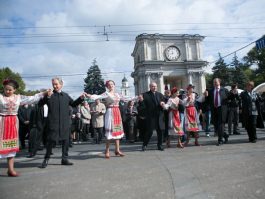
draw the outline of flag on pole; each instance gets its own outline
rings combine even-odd
[[[265,37],[261,38],[260,39],[256,41],[256,46],[257,50],[259,50],[263,48],[265,48]]]

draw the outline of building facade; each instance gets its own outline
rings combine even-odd
[[[169,89],[175,86],[179,89],[185,89],[188,84],[192,84],[195,85],[195,92],[200,94],[205,91],[206,85],[203,67],[206,66],[207,62],[202,60],[202,48],[201,44],[204,38],[203,36],[197,35],[190,35],[186,34],[182,35],[174,34],[141,34],[136,37],[136,43],[132,55],[134,59],[134,71],[131,76],[134,78],[135,94],[138,95],[149,90],[149,86],[150,82],[156,82],[158,86],[158,91],[163,93],[166,87]]]
[[[122,80],[121,92],[122,96],[126,97],[130,97],[130,93],[129,88],[130,90],[129,83],[126,77],[124,75],[124,78]]]

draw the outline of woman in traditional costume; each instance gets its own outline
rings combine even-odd
[[[176,87],[174,87],[171,91],[171,96],[166,104],[162,103],[163,108],[168,110],[169,108],[169,129],[170,127],[169,135],[177,135],[178,136],[178,140],[177,147],[182,148],[184,147],[181,142],[181,136],[185,135],[184,134],[184,133],[181,126],[181,122],[180,115],[178,109],[178,104],[183,102],[178,98],[178,91]],[[169,136],[167,142],[167,146],[170,147],[170,136]]]
[[[109,90],[100,95],[90,95],[88,94],[89,97],[94,100],[99,99],[104,99],[104,103],[107,109],[105,114],[105,118],[104,122],[105,128],[106,143],[105,158],[110,158],[110,154],[109,149],[111,140],[115,140],[115,155],[118,156],[123,157],[124,155],[120,150],[120,139],[124,136],[124,132],[123,128],[121,115],[119,107],[119,103],[122,98],[123,100],[122,96],[115,92],[115,85],[114,81],[110,80],[108,80],[105,85],[107,88]]]
[[[194,86],[191,84],[189,84],[187,88],[187,94],[186,98],[183,99],[183,103],[185,107],[185,113],[184,111],[185,121],[185,129],[187,133],[187,139],[185,145],[188,145],[190,137],[190,136],[192,133],[195,139],[195,144],[196,146],[200,146],[198,141],[199,135],[199,124],[200,124],[199,120],[199,116],[196,109],[195,105],[196,101],[201,102],[203,98],[202,97],[198,98],[196,98],[196,94],[193,92]]]
[[[19,106],[22,105],[35,103],[41,99],[46,93],[39,93],[33,96],[28,96],[18,95],[14,93],[19,87],[18,83],[14,80],[10,79],[3,80],[4,94],[0,94],[0,158],[7,158],[8,169],[7,174],[11,177],[16,177],[20,175],[15,171],[14,166],[14,158],[19,150],[19,137],[18,130],[19,124],[17,116]]]

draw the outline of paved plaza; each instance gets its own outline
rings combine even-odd
[[[112,155],[110,159],[105,159],[103,154],[104,148],[104,144],[97,145],[89,143],[83,143],[75,145],[71,148],[69,153],[70,159],[75,164],[72,166],[64,166],[60,165],[61,148],[52,149],[54,154],[50,160],[48,167],[44,169],[39,168],[42,162],[45,151],[38,151],[38,155],[33,158],[26,158],[26,151],[21,151],[16,159],[15,165],[21,176],[17,178],[6,177],[6,160],[0,160],[0,199],[7,199],[100,199],[170,199],[193,198],[204,199],[208,198],[213,199],[217,198],[224,199],[237,198],[241,199],[260,198],[265,198],[265,130],[259,130],[258,135],[259,139],[257,143],[248,143],[248,138],[245,131],[241,129],[242,135],[234,135],[230,136],[229,143],[222,146],[215,146],[217,137],[212,136],[209,138],[201,134],[200,142],[203,146],[195,147],[191,139],[190,146],[183,149],[176,148],[176,142],[173,141],[171,148],[167,148],[164,152],[156,150],[156,138],[153,139],[146,152],[140,151],[141,147],[141,143],[127,144],[123,143],[121,149],[127,155],[124,157],[115,157],[112,145]]]

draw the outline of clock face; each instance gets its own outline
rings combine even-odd
[[[179,58],[180,54],[180,53],[179,49],[175,46],[169,46],[169,47],[165,49],[165,55],[167,59],[171,61],[176,60]]]

